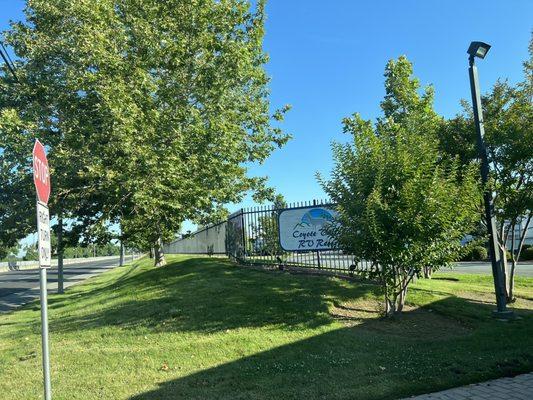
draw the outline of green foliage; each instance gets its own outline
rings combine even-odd
[[[522,249],[521,259],[525,261],[529,261],[533,260],[533,246],[524,246],[523,251]]]
[[[289,138],[277,126],[288,107],[270,113],[268,78],[264,68],[268,56],[262,51],[264,12],[263,0],[251,7],[249,0],[131,1],[102,0],[96,4],[82,0],[33,0],[26,9],[27,21],[13,24],[6,36],[20,60],[18,65],[20,84],[14,84],[6,74],[2,81],[1,110],[10,116],[2,129],[0,148],[6,149],[22,179],[28,176],[28,160],[34,135],[50,146],[49,157],[52,168],[53,200],[52,211],[74,221],[72,235],[93,240],[111,223],[121,222],[122,237],[139,248],[146,249],[173,235],[185,219],[204,220],[221,211],[225,203],[240,201],[247,191],[254,191],[259,197],[272,196],[272,191],[265,187],[265,177],[248,177],[248,166],[265,160],[274,149],[283,145]],[[5,170],[0,185],[14,178]],[[29,182],[25,192],[32,193]]]
[[[500,221],[515,221],[528,214],[533,210],[533,126],[533,104],[525,89],[511,87],[506,83],[498,82],[489,95],[484,98],[484,115],[486,119],[488,148],[493,169],[493,189],[496,193],[495,202],[498,217]]]
[[[21,249],[20,245],[17,241],[14,245],[3,249],[0,246],[0,261],[7,261],[16,260]]]
[[[83,258],[90,257],[113,256],[118,256],[120,253],[120,247],[112,243],[107,243],[103,245],[87,245],[83,246],[79,245],[74,247],[70,246],[64,249],[64,254],[65,258]]]
[[[482,97],[485,131],[485,141],[490,163],[490,180],[488,189],[494,194],[494,208],[498,223],[498,239],[501,251],[506,251],[506,244],[510,242],[510,257],[506,258],[511,261],[513,270],[521,254],[520,244],[515,248],[515,243],[523,243],[523,237],[513,237],[517,227],[525,223],[524,233],[531,223],[533,204],[533,82],[533,36],[529,46],[530,59],[524,63],[524,81],[514,86],[505,81],[498,80],[489,93]],[[470,105],[463,100],[464,112],[444,125],[440,136],[441,148],[450,155],[459,157],[464,165],[468,165],[477,158],[475,128]],[[511,278],[507,282],[508,299],[512,299],[513,282]]]
[[[90,245],[79,243],[73,246],[69,245],[64,248],[64,258],[68,259],[73,258],[81,258],[107,256],[118,256],[120,253],[120,247],[110,242],[103,244],[92,244]],[[23,247],[24,254],[22,258],[25,261],[29,261],[38,260],[37,244],[31,244]],[[52,239],[52,246],[53,250],[57,249],[57,239],[53,234]],[[12,249],[10,253],[14,256],[18,254],[18,250]],[[57,252],[54,252],[53,257],[57,258]]]
[[[438,134],[443,121],[433,110],[433,90],[429,87],[419,94],[419,82],[412,77],[412,64],[404,57],[388,63],[385,72],[386,97],[381,106],[384,116],[374,125],[357,114],[344,120],[344,131],[353,136],[353,143],[332,145],[335,164],[331,181],[320,180],[325,190],[337,205],[339,219],[330,231],[342,250],[373,263],[376,268],[364,273],[380,281],[385,297],[387,314],[402,310],[408,285],[414,276],[419,276],[425,268],[435,270],[454,261],[460,248],[460,239],[473,228],[479,197],[475,179],[476,171],[470,166],[462,167],[457,160],[445,158],[439,150]]]
[[[488,252],[486,246],[481,245],[477,242],[471,242],[463,247],[461,250],[460,257],[460,261],[486,261],[488,258]]]
[[[277,195],[273,203],[273,209],[270,215],[259,217],[257,223],[252,226],[253,243],[252,244],[252,254],[268,255],[275,256],[282,256],[286,255],[280,245],[279,236],[278,218],[279,210],[288,207],[282,195]]]
[[[491,185],[489,189],[495,193],[495,209],[500,228],[509,223],[513,226],[523,218],[527,218],[533,209],[533,105],[532,101],[533,83],[526,77],[531,76],[531,60],[523,64],[526,80],[514,87],[505,81],[498,81],[489,93],[482,98],[486,134],[485,138],[491,167]],[[448,122],[441,136],[441,145],[444,151],[454,156],[459,156],[465,165],[477,158],[475,128],[469,104],[463,101],[464,110],[463,114]],[[507,234],[500,234],[500,242],[505,243],[508,238]]]
[[[25,253],[23,257],[23,260],[27,261],[28,260],[37,260],[39,259],[39,255],[38,251],[37,244],[31,244],[24,247],[24,249]]]
[[[9,92],[4,83],[0,78],[0,205],[0,259],[7,255],[11,247],[16,245],[19,240],[35,229],[35,192],[31,191],[33,182],[28,170],[31,164],[31,144],[25,141],[22,131],[23,123],[14,110],[4,108],[5,100],[4,96]]]
[[[473,256],[475,260],[483,261],[487,260],[488,256],[488,252],[486,248],[482,246],[476,246],[473,250]]]

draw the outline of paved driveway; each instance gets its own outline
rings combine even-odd
[[[0,273],[0,313],[9,311],[21,305],[31,301],[39,297],[39,269],[27,269],[29,270],[9,271]],[[64,268],[65,288],[73,285],[93,276],[115,267],[119,264],[119,257],[111,257],[106,259],[67,265]],[[48,292],[53,293],[57,291],[57,268],[48,269]]]
[[[533,399],[533,373],[529,373],[516,376],[512,378],[506,377],[477,384],[473,384],[443,391],[409,398],[412,400],[529,400]]]

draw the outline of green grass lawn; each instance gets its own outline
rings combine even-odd
[[[493,307],[492,282],[489,276],[442,273],[429,280],[419,280],[409,292],[407,310],[402,317],[391,320],[379,319],[379,302],[371,285],[322,276],[291,275],[285,272],[270,272],[235,266],[221,259],[172,256],[168,266],[154,269],[149,260],[141,260],[131,265],[115,269],[68,290],[65,295],[51,295],[49,302],[53,398],[57,400],[131,399],[136,400],[191,399],[391,399],[533,370],[533,278],[517,278],[518,301],[513,306],[522,319],[510,322],[497,322],[490,317]],[[42,399],[39,308],[35,303],[8,315],[0,316],[0,399],[5,400]]]

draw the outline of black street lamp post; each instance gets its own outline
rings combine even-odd
[[[494,312],[494,317],[507,319],[513,317],[513,312],[506,309],[506,298],[504,285],[502,260],[496,236],[496,223],[493,210],[493,196],[490,190],[487,186],[489,175],[489,165],[486,147],[484,140],[484,126],[480,91],[477,68],[475,64],[475,57],[482,59],[485,57],[491,46],[482,42],[472,42],[469,47],[467,52],[469,55],[469,73],[474,117],[477,135],[478,148],[478,152],[481,163],[481,176],[484,187],[484,195],[483,193],[486,220],[489,237],[489,246],[496,297],[497,308]]]

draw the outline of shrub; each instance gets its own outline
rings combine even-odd
[[[438,133],[442,125],[442,118],[433,111],[433,90],[429,87],[421,94],[419,81],[412,77],[412,64],[404,57],[388,62],[386,69],[386,95],[381,104],[383,116],[374,123],[356,114],[344,120],[344,131],[352,136],[351,143],[337,143],[333,145],[334,165],[331,181],[319,180],[332,201],[337,203],[335,222],[324,227],[326,231],[343,251],[356,255],[356,259],[370,260],[375,269],[357,272],[358,274],[379,281],[385,305],[385,315],[390,316],[402,311],[407,293],[407,288],[414,278],[448,265],[457,258],[461,239],[473,229],[478,220],[479,192],[477,182],[477,169],[472,165],[464,169],[456,159],[445,158],[439,148]]]
[[[484,261],[488,259],[488,253],[487,249],[483,246],[479,244],[471,243],[464,246],[461,252],[460,261]]]
[[[482,246],[475,246],[472,250],[472,255],[473,261],[482,261],[487,260],[488,256],[488,253],[486,248]]]
[[[529,261],[533,260],[533,246],[524,246],[520,256],[520,261]]]
[[[471,253],[472,261],[484,261],[488,259],[489,258],[489,254],[487,250],[484,246],[474,246],[472,249]]]

